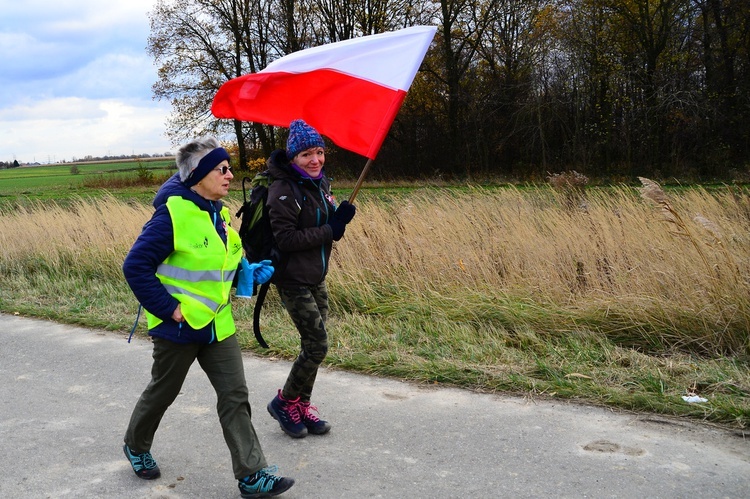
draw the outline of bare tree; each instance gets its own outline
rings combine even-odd
[[[269,30],[273,28],[269,20],[270,2],[263,0],[159,0],[150,14],[151,28],[147,49],[158,66],[158,81],[152,86],[156,99],[168,99],[172,105],[172,113],[168,123],[168,134],[174,142],[191,137],[197,133],[234,134],[239,148],[239,162],[242,167],[247,163],[247,149],[261,146],[268,154],[275,146],[274,129],[258,124],[250,124],[237,121],[230,122],[215,120],[210,114],[211,103],[219,87],[229,79],[262,69],[278,55],[270,41]]]
[[[173,103],[168,132],[173,141],[204,132],[237,137],[241,166],[251,153],[266,156],[283,138],[283,131],[266,125],[212,119],[209,110],[216,91],[226,80],[263,69],[274,59],[305,48],[419,24],[438,25],[436,38],[379,154],[379,169],[401,175],[408,161],[410,172],[471,176],[482,171],[519,176],[546,175],[549,168],[583,168],[584,173],[620,176],[652,175],[653,170],[695,172],[715,177],[731,168],[742,169],[750,153],[750,6],[747,0],[179,0],[158,0],[152,14],[148,49],[159,69],[153,96]]]

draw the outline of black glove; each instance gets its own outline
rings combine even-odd
[[[343,236],[346,228],[346,224],[337,218],[333,217],[329,223],[332,231],[332,237],[334,241],[339,241]]]
[[[354,216],[356,211],[356,207],[347,201],[343,201],[334,213],[329,223],[332,230],[332,237],[334,241],[338,241],[343,237],[345,230],[347,224],[351,221]]]
[[[344,224],[348,224],[353,218],[355,214],[356,210],[355,205],[351,204],[347,201],[342,201],[333,216],[338,219],[342,221]]]

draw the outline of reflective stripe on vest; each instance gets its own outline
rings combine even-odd
[[[214,321],[218,342],[235,333],[229,297],[231,286],[242,256],[241,240],[236,231],[229,226],[230,214],[227,208],[222,208],[221,215],[227,229],[227,245],[219,236],[209,213],[202,210],[192,202],[176,196],[168,199],[167,204],[172,222],[174,238],[174,251],[157,269],[156,275],[170,294],[180,301],[182,314],[192,329],[201,329]],[[148,327],[152,328],[163,321],[147,312]]]
[[[162,262],[157,269],[157,274],[178,281],[188,281],[192,283],[198,283],[202,281],[229,282],[233,282],[237,269],[229,271],[192,271],[173,266]],[[168,292],[173,295],[178,294],[184,294],[190,296],[216,312],[222,304],[214,301],[206,297],[194,293],[189,290],[179,286],[170,284],[164,284]]]

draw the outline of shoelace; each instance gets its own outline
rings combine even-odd
[[[258,471],[254,476],[254,480],[251,482],[245,482],[245,484],[258,490],[263,492],[267,492],[273,489],[277,482],[282,479],[274,474],[278,472],[278,465],[271,465]]]
[[[303,420],[307,420],[316,423],[320,421],[320,418],[313,413],[313,411],[318,412],[318,408],[310,403],[306,403],[298,402],[300,416]]]
[[[273,478],[278,479],[278,477],[274,475],[279,472],[278,471],[278,466],[276,465],[272,465],[261,469],[259,472],[265,475],[271,475]]]
[[[142,453],[141,458],[142,464],[145,469],[152,469],[156,466],[156,462],[155,461],[150,453],[151,452],[147,452],[143,454]]]
[[[156,463],[152,456],[149,452],[138,454],[133,454],[131,450],[128,448],[129,459],[131,460],[131,463],[136,471],[139,471],[144,469],[148,470],[152,469],[156,467]]]
[[[289,400],[281,399],[284,401],[285,405],[284,409],[292,421],[292,422],[296,424],[301,422],[301,411],[298,407],[301,403],[298,398],[294,400]]]

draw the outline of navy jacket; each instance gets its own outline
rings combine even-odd
[[[193,202],[203,210],[208,212],[215,221],[217,231],[226,244],[226,236],[219,213],[223,206],[221,201],[209,201],[187,188],[179,179],[179,174],[175,174],[162,185],[156,195],[153,204],[156,209],[152,217],[144,226],[141,233],[130,250],[123,263],[123,273],[128,284],[136,297],[144,308],[164,321],[149,331],[150,335],[167,339],[179,343],[209,343],[215,341],[214,324],[212,323],[200,330],[194,330],[185,322],[177,323],[171,317],[179,302],[169,294],[156,276],[156,269],[174,250],[174,243],[172,221],[165,203],[170,196],[180,196]]]

